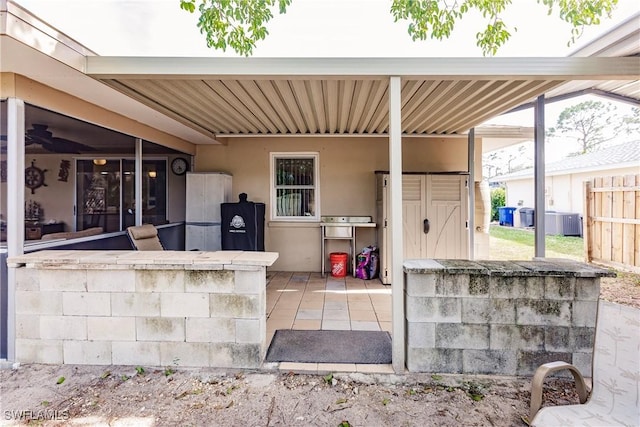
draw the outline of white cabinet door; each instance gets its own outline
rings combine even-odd
[[[422,230],[422,224],[426,214],[424,201],[425,195],[425,175],[403,175],[403,195],[402,199],[403,215],[403,247],[404,259],[418,259],[426,257],[426,241],[425,236]]]
[[[402,203],[403,213],[403,259],[423,259],[427,258],[454,259],[466,259],[468,255],[468,176],[451,174],[404,174]],[[389,223],[389,194],[388,175],[378,176],[378,217],[379,241],[381,254],[380,275],[382,283],[389,284],[391,279]]]
[[[429,232],[425,234],[427,248],[426,253],[426,258],[457,259],[466,259],[468,252],[468,198],[467,177],[458,175],[427,175],[426,204],[426,219],[429,223]]]

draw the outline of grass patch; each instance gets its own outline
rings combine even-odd
[[[545,238],[545,250],[574,257],[582,257],[584,253],[584,246],[582,237],[554,235],[547,235]],[[535,236],[533,231],[515,228],[492,225],[490,227],[490,236],[500,239],[509,241],[523,245],[533,247],[535,246]]]

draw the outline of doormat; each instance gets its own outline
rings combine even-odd
[[[267,352],[266,361],[271,362],[327,363],[389,364],[392,362],[392,343],[390,334],[385,331],[356,331],[334,330],[290,330],[276,330],[274,337]]]

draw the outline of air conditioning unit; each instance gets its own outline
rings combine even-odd
[[[545,234],[553,235],[574,236],[582,236],[582,223],[580,214],[576,213],[572,213],[549,211],[545,211]]]

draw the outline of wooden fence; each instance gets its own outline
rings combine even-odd
[[[586,261],[610,266],[616,268],[640,273],[640,175],[631,175],[595,178],[584,183],[585,204],[584,209],[584,240]]]

